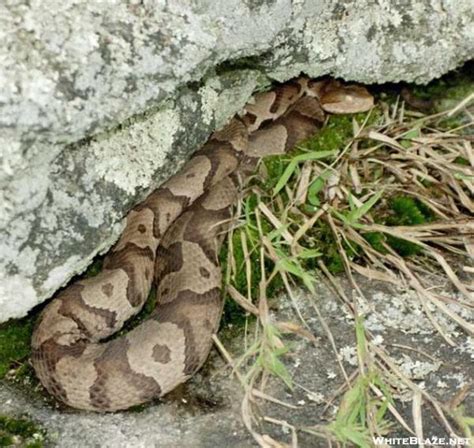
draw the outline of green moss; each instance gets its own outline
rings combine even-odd
[[[363,235],[365,239],[374,249],[383,254],[387,253],[387,249],[384,247],[383,243],[386,242],[386,238],[384,234],[380,232],[370,232]]]
[[[393,249],[400,255],[404,257],[414,256],[421,253],[422,251],[421,247],[415,244],[400,238],[397,238],[391,235],[387,235],[387,242],[390,246]]]
[[[344,147],[353,135],[352,119],[356,119],[358,123],[362,123],[366,115],[364,114],[356,114],[354,115],[337,115],[331,116],[325,127],[316,133],[314,137],[308,139],[299,146],[304,149],[311,151],[339,151]]]
[[[6,447],[14,445],[14,438],[11,436],[0,433],[0,447]]]
[[[377,221],[388,226],[406,226],[419,225],[431,222],[434,218],[430,209],[420,201],[415,198],[404,195],[400,195],[392,197],[388,201],[388,209],[377,216]],[[422,252],[421,247],[408,241],[390,235],[386,235],[376,232],[372,232],[364,235],[365,239],[371,244],[373,248],[382,253],[386,253],[386,250],[382,243],[385,242],[400,255],[406,257],[418,254]]]
[[[33,326],[33,318],[28,318],[10,321],[0,325],[0,379],[3,379],[12,367],[16,367],[28,357],[30,353],[30,343]]]
[[[10,446],[32,448],[40,448],[44,446],[45,430],[25,416],[17,418],[9,417],[11,416],[0,415],[0,446],[6,447]]]
[[[387,220],[387,225],[394,225],[403,226],[424,224],[432,220],[433,216],[429,209],[420,201],[410,196],[395,196],[389,200],[389,204],[390,208],[393,213]]]

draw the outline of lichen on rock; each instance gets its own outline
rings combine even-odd
[[[122,2],[114,0],[61,2],[47,1],[7,0],[0,5],[0,131],[0,322],[21,315],[50,296],[76,274],[84,270],[95,255],[108,249],[118,236],[127,211],[180,166],[188,155],[202,144],[215,127],[221,126],[247,102],[253,91],[267,86],[271,80],[284,81],[303,72],[311,76],[332,75],[363,82],[412,81],[423,83],[441,75],[472,56],[474,47],[474,13],[471,0],[417,0],[409,2],[354,0],[342,3],[336,0],[191,1],[167,2],[149,0]]]

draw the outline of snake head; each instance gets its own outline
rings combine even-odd
[[[370,110],[374,104],[374,98],[368,91],[366,88],[356,85],[344,85],[336,81],[335,81],[328,84],[321,94],[320,99],[323,110],[329,113],[338,114],[345,114],[363,112]]]

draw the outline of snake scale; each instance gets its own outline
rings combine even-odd
[[[308,137],[324,122],[326,113],[350,113],[368,110],[373,104],[372,96],[362,87],[342,84],[333,80],[313,80],[302,77],[263,93],[257,94],[240,115],[235,117],[222,129],[214,133],[207,142],[184,166],[182,170],[171,178],[128,214],[123,234],[104,260],[103,269],[97,276],[76,281],[61,291],[41,313],[32,338],[32,363],[40,381],[53,396],[71,407],[102,412],[126,409],[163,395],[191,377],[204,363],[212,345],[212,336],[218,329],[223,303],[221,295],[221,275],[218,259],[219,247],[230,221],[232,205],[236,202],[239,182],[247,176],[260,157],[289,150],[299,141]],[[111,338],[129,318],[139,312],[147,298],[154,281],[157,289],[157,307],[149,317],[127,334]]]

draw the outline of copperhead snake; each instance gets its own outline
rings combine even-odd
[[[234,117],[224,128],[214,133],[208,141],[184,166],[182,170],[171,178],[128,214],[123,234],[104,260],[103,271],[94,277],[79,280],[62,290],[41,313],[32,338],[32,363],[40,381],[53,396],[71,407],[100,412],[122,410],[163,395],[190,378],[204,363],[212,345],[212,336],[218,329],[223,303],[221,296],[221,275],[218,259],[219,247],[231,216],[231,208],[238,196],[237,179],[246,177],[259,158],[270,153],[282,153],[309,136],[324,122],[326,113],[350,113],[368,110],[373,104],[373,97],[362,87],[342,84],[333,80],[314,81],[303,77],[278,86],[273,91],[257,94],[240,116]],[[149,317],[126,335],[101,342],[121,329],[127,319],[139,312],[147,298],[154,281],[157,289],[157,307]]]

